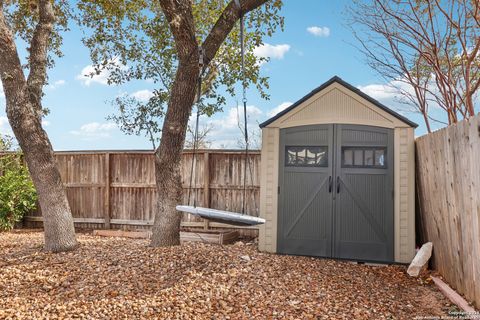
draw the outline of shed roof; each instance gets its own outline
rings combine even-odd
[[[371,103],[405,123],[414,128],[418,127],[418,124],[410,120],[404,116],[387,107],[383,104],[371,97],[352,85],[346,82],[339,77],[335,76],[329,80],[321,85],[299,100],[284,110],[280,112],[271,118],[260,124],[260,129],[268,125],[284,115],[288,113],[307,100],[317,93],[321,91],[329,86],[335,82],[339,84],[353,92]]]

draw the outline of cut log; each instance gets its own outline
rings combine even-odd
[[[432,254],[433,243],[432,242],[428,242],[423,245],[422,246],[412,261],[407,271],[407,272],[410,276],[417,277],[422,269],[426,264],[430,258]]]

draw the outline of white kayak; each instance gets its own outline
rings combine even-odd
[[[245,226],[250,226],[257,225],[265,223],[265,219],[244,214],[225,211],[207,208],[181,205],[175,206],[178,211],[184,212],[198,216],[208,220],[219,222],[227,224]]]

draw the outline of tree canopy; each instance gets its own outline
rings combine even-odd
[[[112,101],[118,108],[118,113],[109,117],[118,123],[122,130],[129,134],[145,134],[152,142],[154,147],[160,136],[161,125],[178,65],[177,49],[167,20],[158,1],[130,0],[122,2],[83,0],[78,3],[79,13],[77,19],[88,30],[83,40],[90,51],[96,74],[105,70],[109,73],[108,82],[112,84],[121,84],[129,81],[144,80],[155,82],[155,87],[148,101],[142,101],[127,94],[116,98]],[[241,60],[240,49],[239,28],[234,28],[223,43],[213,59],[202,73],[201,100],[199,104],[200,113],[210,115],[220,110],[226,101],[225,92],[233,97],[239,81],[243,80],[240,66]],[[245,60],[246,66],[245,85],[255,87],[264,99],[268,99],[268,77],[262,75],[260,66],[269,58],[254,55],[254,49],[262,45],[264,38],[270,36],[277,30],[283,28],[284,21],[280,14],[281,0],[270,1],[245,16]],[[212,1],[204,0],[192,1],[192,12],[195,24],[196,40],[199,45],[203,42],[229,2],[225,0]]]
[[[27,46],[27,56],[23,57],[27,62],[23,67],[27,73],[31,68],[39,65],[38,61],[32,61],[31,51],[32,41],[34,41],[34,35],[39,24],[40,13],[37,1],[25,0],[8,0],[3,3],[3,12],[6,22],[9,26],[11,31],[17,39],[21,39]],[[53,0],[51,3],[55,19],[55,21],[52,26],[52,30],[48,40],[47,55],[47,62],[46,67],[51,68],[54,66],[55,58],[62,57],[63,34],[68,31],[72,16],[72,9],[68,2],[64,1],[58,2]],[[45,86],[48,76],[45,71],[45,83],[41,84]]]

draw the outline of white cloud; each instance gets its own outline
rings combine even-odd
[[[329,37],[330,35],[330,29],[327,27],[312,26],[307,28],[307,31],[311,34],[317,37]]]
[[[146,102],[155,95],[149,90],[145,89],[146,90],[140,90],[133,93],[130,96],[142,102]]]
[[[295,52],[298,56],[303,57],[304,56],[304,52],[300,50],[295,50]]]
[[[400,112],[416,112],[416,109],[410,105],[410,100],[406,97],[408,96],[412,99],[416,100],[414,88],[406,82],[406,80],[398,80],[393,80],[385,84],[372,84],[356,87],[368,95],[390,107]],[[435,98],[431,93],[438,94],[438,89],[433,79],[428,85],[430,92],[427,96],[429,107],[437,109],[441,107],[435,102]]]
[[[82,125],[79,130],[70,131],[70,133],[76,136],[80,136],[83,140],[93,140],[101,138],[107,138],[111,137],[111,132],[117,129],[117,124],[110,122],[104,123],[93,122]]]
[[[8,135],[13,136],[13,132],[9,124],[8,119],[6,116],[0,116],[0,134],[4,135]]]
[[[46,120],[42,120],[42,126],[45,127],[49,126],[51,124],[50,121]]]
[[[110,74],[111,73],[107,70],[102,70],[101,72],[97,73],[96,74],[95,68],[91,65],[87,65],[87,66],[83,68],[81,72],[77,75],[76,79],[81,81],[84,85],[89,86],[93,83],[96,83],[104,85],[108,85],[108,78]],[[92,76],[90,75],[95,74]]]
[[[98,74],[93,65],[86,65],[82,70],[76,77],[77,80],[81,81],[83,85],[89,86],[93,83],[96,83],[104,85],[108,85],[108,79],[112,71],[106,69],[102,69]],[[124,65],[121,65],[118,59],[113,59],[109,61],[109,66],[113,66],[122,70],[126,70],[128,68]]]
[[[292,102],[284,102],[282,103],[268,112],[268,116],[271,117],[275,116],[275,115],[292,105]]]
[[[1,80],[0,81],[0,99],[4,99],[5,97],[3,87]]]
[[[60,80],[58,80],[47,86],[48,89],[54,90],[66,84],[66,81],[62,79]]]
[[[254,49],[254,54],[259,57],[277,59],[283,59],[284,55],[291,49],[290,45],[286,44],[273,45],[266,43],[264,43],[264,44]]]
[[[358,86],[357,88],[368,95],[379,101],[386,103],[395,101],[397,104],[399,99],[402,100],[404,96],[401,94],[405,93],[413,96],[415,94],[414,90],[411,85],[407,84],[406,81],[397,79],[384,84],[371,84],[363,86]]]
[[[400,94],[400,91],[389,84],[370,84],[368,85],[362,86],[358,86],[358,89],[375,99],[380,100],[386,100],[393,99]]]
[[[200,117],[200,127],[205,126],[211,126],[212,128],[206,139],[212,142],[211,148],[238,148],[239,146],[238,141],[244,138],[242,132],[244,126],[243,123],[243,107],[233,107],[229,109],[219,117],[212,119],[205,117]],[[247,116],[248,126],[250,134],[254,131],[259,131],[258,123],[263,120],[263,113],[257,106],[247,106]],[[190,118],[190,126],[195,126],[195,119],[196,115],[192,114]]]

